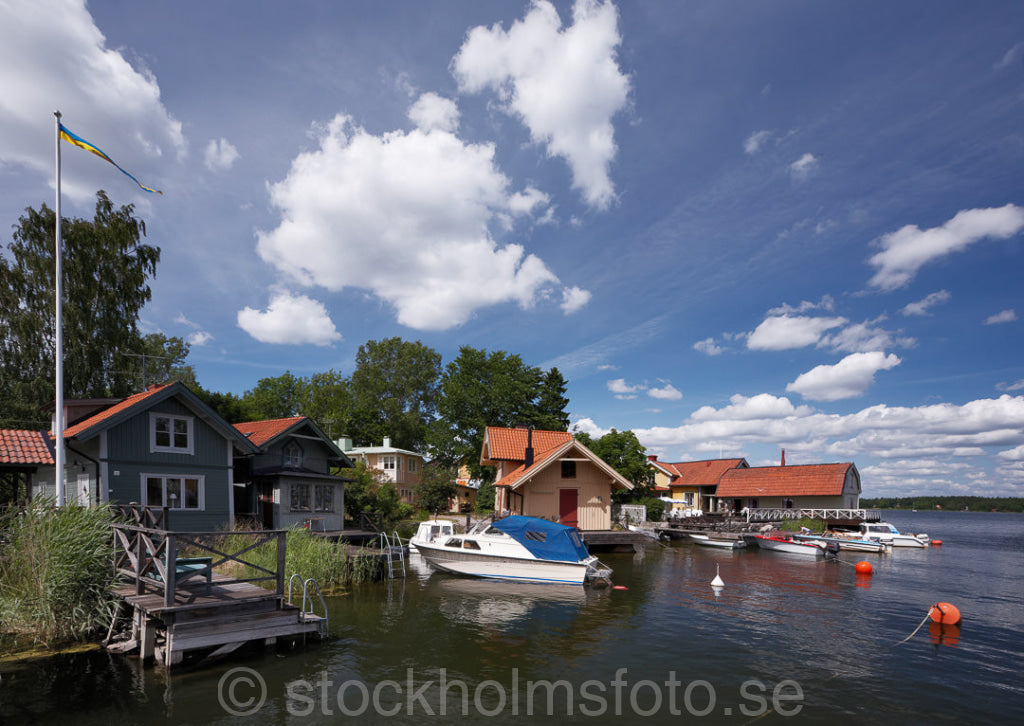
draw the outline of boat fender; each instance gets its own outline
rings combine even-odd
[[[616,585],[611,588],[614,590],[627,590],[629,589],[625,586],[620,585]]]
[[[934,539],[929,543],[933,546],[942,546],[943,543],[941,539]]]
[[[961,622],[961,615],[959,609],[950,603],[940,602],[933,605],[929,611],[929,615],[932,621],[944,625],[954,625]]]

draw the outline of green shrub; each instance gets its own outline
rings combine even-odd
[[[83,638],[109,623],[116,606],[109,590],[113,582],[112,533],[110,526],[113,516],[108,506],[84,507],[73,504],[58,508],[49,500],[36,500],[28,509],[11,511],[0,520],[0,622],[8,635],[46,645]]]

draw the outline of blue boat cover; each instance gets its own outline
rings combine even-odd
[[[547,520],[525,516],[513,515],[491,523],[493,527],[507,534],[523,545],[538,559],[571,562],[578,562],[589,557],[589,553],[576,529]]]

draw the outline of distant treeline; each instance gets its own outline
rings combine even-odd
[[[880,509],[898,509],[972,511],[1024,512],[1024,498],[1000,497],[953,496],[919,496],[915,497],[887,498],[860,498],[861,508]]]

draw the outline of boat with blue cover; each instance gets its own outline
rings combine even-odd
[[[514,515],[499,520],[482,522],[465,534],[456,534],[431,542],[417,542],[417,548],[421,556],[434,567],[446,571],[470,576],[542,583],[581,584],[589,580],[608,580],[612,571],[589,553],[579,533],[575,528],[538,518]]]

